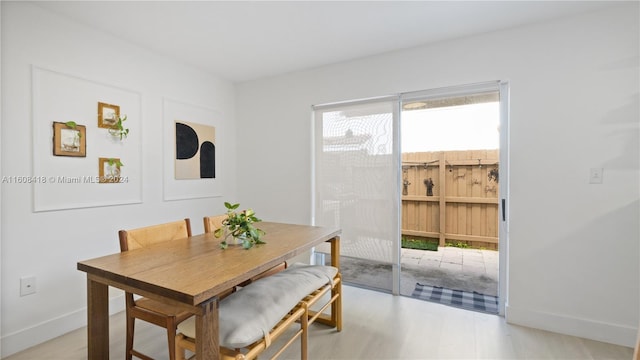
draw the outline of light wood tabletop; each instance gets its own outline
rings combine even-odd
[[[77,269],[87,273],[88,330],[88,359],[109,359],[108,287],[111,286],[147,297],[182,306],[196,315],[196,359],[219,359],[218,334],[218,294],[322,243],[330,241],[332,265],[339,268],[339,229],[301,225],[267,222],[260,222],[258,227],[265,231],[264,244],[246,250],[239,246],[231,246],[225,250],[220,248],[220,240],[209,234],[201,234],[182,239],[157,244],[143,248],[78,262]]]

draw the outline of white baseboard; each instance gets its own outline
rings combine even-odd
[[[505,317],[507,322],[511,324],[524,326],[599,341],[629,347],[634,347],[637,340],[638,329],[630,326],[600,322],[588,319],[575,318],[561,315],[534,311],[514,307],[507,305],[505,311]]]
[[[87,325],[87,307],[75,311],[49,320],[7,335],[3,336],[1,340],[1,347],[2,352],[0,358],[4,358],[21,351],[65,334],[72,331]],[[109,310],[110,316],[124,310],[124,295],[120,295],[110,299],[109,304]]]

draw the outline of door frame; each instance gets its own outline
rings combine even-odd
[[[498,250],[499,254],[498,277],[498,314],[503,317],[508,298],[507,278],[508,272],[508,250],[509,234],[508,230],[509,216],[508,210],[509,196],[509,107],[509,81],[490,81],[487,82],[403,93],[400,94],[399,105],[399,116],[397,141],[397,146],[401,146],[400,125],[402,118],[402,102],[407,101],[432,98],[450,97],[477,93],[485,91],[498,91],[499,95],[500,118],[499,145],[499,190],[498,197],[499,201],[498,208],[499,215],[498,228]],[[400,252],[402,243],[398,243],[398,262],[393,267],[393,295],[400,295],[401,265]],[[401,167],[397,171],[398,189],[401,189],[402,180],[401,175]],[[401,235],[401,221],[399,221],[398,232],[398,239]],[[397,219],[401,219],[401,206],[399,206],[400,212]],[[401,165],[401,158],[397,162]],[[401,156],[400,151],[397,156]]]
[[[316,128],[315,110],[323,107],[344,104],[355,104],[361,102],[368,102],[388,98],[397,98],[396,121],[393,121],[393,134],[394,150],[397,155],[396,180],[396,190],[398,203],[395,230],[397,238],[397,245],[392,254],[392,295],[400,295],[401,267],[401,219],[402,213],[401,198],[402,180],[401,157],[401,137],[402,103],[406,101],[439,97],[455,96],[490,91],[498,91],[500,107],[499,179],[498,208],[499,213],[498,234],[499,267],[498,272],[498,315],[505,316],[505,308],[508,303],[509,231],[509,156],[510,150],[509,129],[510,91],[509,82],[499,80],[473,84],[446,87],[420,91],[400,93],[396,95],[326,104],[312,106],[311,127],[311,157],[312,179],[311,188],[315,190],[315,154]],[[324,256],[312,249],[310,256],[310,263],[324,263]],[[315,225],[315,197],[312,191],[311,198],[311,221]]]
[[[510,89],[508,80],[499,82],[500,110],[500,126],[499,173],[500,184],[498,197],[499,201],[499,247],[499,262],[498,285],[498,309],[500,317],[505,315],[505,308],[508,301],[508,292],[509,244],[509,214],[508,210],[509,198],[509,170],[510,138],[509,134],[510,112]]]

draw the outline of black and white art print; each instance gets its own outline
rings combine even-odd
[[[194,179],[215,178],[216,161],[215,156],[215,127],[183,121],[175,121],[175,179]]]

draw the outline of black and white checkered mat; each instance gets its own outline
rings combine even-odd
[[[412,297],[420,299],[435,302],[451,306],[472,310],[497,314],[498,312],[498,301],[497,297],[478,293],[459,290],[455,290],[434,286],[417,283],[412,295]]]

